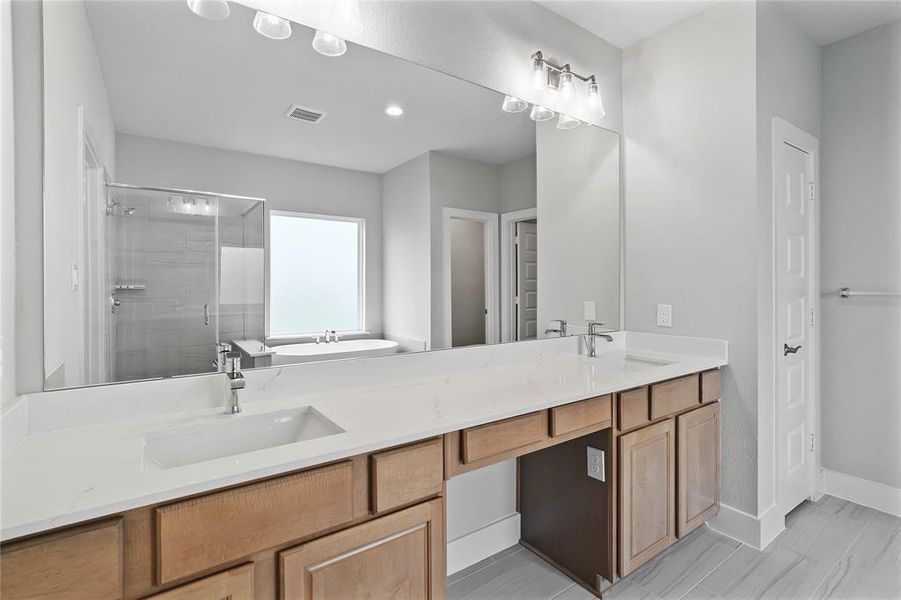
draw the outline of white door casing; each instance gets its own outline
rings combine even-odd
[[[538,330],[537,309],[537,224],[529,222],[519,222],[517,226],[516,245],[517,263],[516,286],[517,321],[516,341],[536,339]]]
[[[515,245],[516,227],[522,221],[537,221],[537,208],[529,208],[500,214],[500,325],[501,332],[500,341],[509,342],[517,340],[517,309],[516,302],[517,284],[516,279],[517,263],[517,257]]]
[[[799,136],[784,122],[774,127],[774,197],[775,321],[776,431],[776,460],[777,502],[783,515],[814,494],[816,410],[816,340],[815,336],[816,298],[816,219],[815,215],[816,173],[816,141],[808,136]],[[781,128],[796,135],[778,135]]]

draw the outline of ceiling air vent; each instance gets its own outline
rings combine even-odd
[[[290,107],[286,114],[287,117],[296,120],[308,123],[317,123],[325,117],[327,113],[316,109],[295,104]]]

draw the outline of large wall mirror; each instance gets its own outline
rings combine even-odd
[[[557,119],[535,123],[528,112],[504,112],[504,94],[350,42],[344,56],[326,57],[311,48],[314,31],[296,23],[288,40],[267,39],[253,30],[254,9],[232,2],[230,17],[219,22],[200,18],[182,0],[134,2],[88,0],[44,3],[45,235],[44,377],[46,389],[210,372],[221,369],[225,345],[241,352],[243,368],[534,339],[553,334],[550,320],[567,320],[571,333],[593,320],[620,329],[620,143],[618,134],[587,124],[560,130]]]

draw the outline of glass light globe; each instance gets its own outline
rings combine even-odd
[[[581,124],[579,120],[573,118],[563,114],[559,114],[557,123],[556,128],[562,130],[573,129],[577,127]]]
[[[219,21],[227,18],[230,13],[230,9],[226,0],[187,0],[187,5],[191,11],[200,16],[209,20]]]
[[[257,11],[253,21],[253,27],[257,32],[265,37],[276,40],[280,40],[287,39],[292,33],[290,22],[280,17],[261,11]]]
[[[536,104],[534,104],[530,113],[530,117],[533,121],[540,122],[547,121],[553,119],[555,115],[554,111],[543,106]]]
[[[347,49],[345,40],[339,37],[327,32],[316,30],[312,44],[313,48],[318,52],[326,56],[334,57],[343,55]]]
[[[510,113],[518,113],[524,111],[528,107],[528,103],[516,97],[505,95],[502,106],[502,111]]]

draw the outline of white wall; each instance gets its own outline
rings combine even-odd
[[[15,242],[14,129],[12,39],[12,16],[11,3],[4,2],[0,4],[0,411],[15,398]]]
[[[838,299],[838,287],[901,290],[901,104],[901,22],[895,22],[823,47],[823,103],[821,249],[822,368],[821,375],[823,467],[901,489],[901,299]]]
[[[103,165],[111,176],[115,176],[115,130],[83,2],[48,2],[43,4],[44,78],[44,237],[53,241],[53,251],[44,255],[44,294],[55,301],[44,310],[44,377],[64,365],[65,379],[58,382],[63,385],[76,385],[84,382],[84,321],[78,293],[72,290],[72,264],[81,262],[79,227],[83,217],[78,197],[82,184],[81,166],[78,159],[80,133],[79,108],[83,107],[85,128]],[[79,274],[85,274],[85,265],[79,265]]]
[[[530,100],[537,100],[530,84],[531,66],[529,58],[535,51],[542,50],[546,58],[571,65],[576,72],[596,75],[608,114],[596,124],[615,131],[622,131],[622,86],[621,75],[622,51],[575,24],[531,1],[479,1],[463,2],[424,0],[413,2],[376,0],[361,3],[361,17],[365,29],[354,42],[410,60],[496,90]],[[283,3],[278,0],[239,0],[241,4],[261,8],[315,28],[322,23],[321,1]],[[588,121],[588,114],[577,115]]]
[[[498,166],[498,197],[499,211],[503,213],[536,207],[537,191],[536,157],[535,154]]]
[[[780,117],[816,137],[820,137],[820,104],[821,70],[819,47],[773,2],[757,2],[757,44],[756,42],[757,83],[758,261],[757,267],[758,297],[757,323],[758,327],[758,507],[760,514],[776,503],[774,476],[776,469],[775,436],[775,409],[776,389],[774,358],[781,357],[775,337],[775,324],[773,302],[773,191],[772,117]]]
[[[538,334],[541,338],[549,320],[564,319],[573,327],[585,325],[583,301],[594,301],[596,305],[596,320],[614,329],[620,329],[620,141],[618,135],[597,127],[583,126],[569,130],[557,130],[554,120],[538,124],[537,134],[538,282]]]
[[[431,347],[430,285],[431,277],[430,246],[430,218],[429,163],[428,154],[424,154],[382,175],[383,222],[383,308],[385,337],[399,342],[405,351]]]
[[[450,348],[451,340],[447,338],[445,328],[447,309],[443,255],[444,236],[443,231],[443,207],[449,207],[498,213],[498,172],[497,166],[437,152],[429,152],[431,215],[431,288],[432,348]]]
[[[625,208],[627,329],[725,339],[729,341],[730,365],[725,371],[722,410],[722,454],[721,487],[723,503],[754,515],[757,509],[757,402],[757,219],[755,17],[755,3],[722,2],[624,51]],[[656,326],[656,306],[659,302],[673,305],[673,328],[660,330]]]
[[[118,135],[117,154],[118,181],[131,184],[181,188],[265,198],[269,209],[365,218],[366,223],[366,329],[374,333],[382,333],[382,224],[381,179],[379,175],[219,149],[128,135]]]

